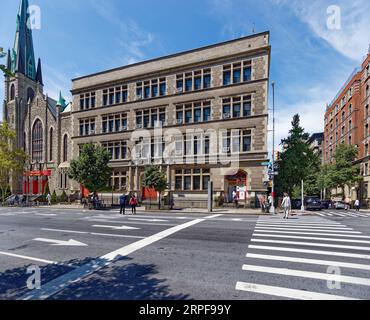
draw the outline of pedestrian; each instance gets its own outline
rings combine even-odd
[[[260,199],[261,208],[262,212],[265,212],[266,210],[265,197],[262,195]]]
[[[129,204],[131,206],[132,214],[136,214],[136,209],[138,202],[137,203],[137,199],[134,194],[131,198]]]
[[[291,209],[291,201],[289,195],[286,193],[284,193],[284,197],[281,205],[284,210],[284,219],[288,219],[289,214]]]
[[[360,203],[359,199],[356,199],[354,205],[357,212],[359,212],[360,208]]]
[[[236,208],[240,207],[239,206],[238,202],[239,204],[239,198],[237,193],[235,191],[235,196],[234,194],[233,199],[235,207]]]
[[[271,208],[273,204],[273,198],[271,194],[268,196],[268,205],[267,212],[269,213]]]
[[[126,200],[126,196],[127,198],[126,194],[122,194],[119,199],[120,205],[120,214],[124,214],[123,215],[125,214]]]
[[[46,199],[47,197],[48,205],[51,206],[51,201],[52,197],[50,193],[48,193]]]
[[[346,197],[345,200],[345,210],[349,210],[350,208],[350,201],[351,201],[349,197]]]

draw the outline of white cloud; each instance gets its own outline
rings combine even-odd
[[[153,44],[155,38],[152,33],[142,30],[135,21],[127,17],[122,20],[122,15],[118,14],[117,10],[109,1],[102,1],[92,0],[92,6],[99,15],[117,28],[117,43],[124,51],[119,60],[120,63],[125,64],[131,64],[139,61],[145,59],[146,55],[146,49]]]
[[[43,64],[43,80],[45,88],[44,89],[44,93],[50,97],[54,99],[59,99],[59,92],[61,91],[63,96],[67,101],[71,101],[71,92],[70,94],[71,86],[71,79],[65,74],[57,69],[50,66],[46,64]]]
[[[328,43],[336,50],[345,56],[356,61],[361,61],[366,54],[370,41],[370,30],[369,23],[370,1],[366,0],[358,0],[354,1],[340,0],[333,1],[325,0],[313,0],[309,1],[295,0],[269,0],[273,3],[286,6],[292,10],[298,18],[307,24],[316,35]],[[340,24],[339,29],[328,27],[328,21],[333,15],[333,11],[327,10],[331,6],[336,6],[340,11]],[[339,22],[338,18],[336,21]]]

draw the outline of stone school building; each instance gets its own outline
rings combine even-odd
[[[41,59],[36,63],[31,30],[26,27],[28,0],[22,0],[17,19],[14,47],[8,52],[8,67],[17,77],[5,77],[4,118],[17,133],[17,146],[24,149],[29,155],[29,160],[22,176],[10,179],[13,193],[34,195],[41,194],[48,182],[51,191],[77,195],[84,193],[84,187],[69,179],[66,173],[72,159],[77,159],[82,146],[91,141],[105,147],[111,155],[112,175],[106,186],[110,196],[116,198],[124,191],[135,192],[141,200],[155,197],[155,193],[143,186],[143,175],[147,164],[157,164],[166,175],[169,183],[166,194],[170,194],[175,207],[206,207],[208,182],[213,181],[215,196],[222,196],[226,202],[232,202],[232,193],[237,192],[241,205],[254,206],[258,196],[266,193],[266,172],[262,163],[267,161],[268,92],[270,57],[269,31],[245,37],[85,76],[72,80],[71,90],[73,97],[71,102],[66,102],[61,93],[55,101],[44,92]]]

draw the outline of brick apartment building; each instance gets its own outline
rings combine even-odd
[[[338,93],[331,104],[327,106],[325,115],[324,132],[323,163],[329,163],[333,161],[333,157],[337,146],[342,143],[350,144],[358,147],[358,158],[357,163],[361,163],[361,173],[364,177],[364,182],[359,186],[350,190],[345,189],[345,194],[354,200],[360,197],[363,201],[363,205],[368,204],[370,197],[368,186],[370,181],[369,162],[369,152],[370,134],[369,127],[370,123],[369,106],[369,82],[370,73],[369,69],[370,61],[370,51],[360,67],[355,69]],[[342,190],[337,190],[338,194]]]

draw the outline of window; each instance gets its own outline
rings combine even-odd
[[[364,174],[366,177],[369,173],[369,165],[367,162],[364,167]]]
[[[80,136],[94,135],[95,133],[95,118],[89,118],[87,119],[81,119],[80,122]]]
[[[49,139],[49,161],[53,161],[53,128],[50,128]]]
[[[69,161],[68,160],[68,138],[67,134],[65,134],[63,140],[63,162]]]
[[[232,64],[226,65],[223,66],[223,84],[224,86],[232,84],[237,84],[241,82],[246,82],[251,80],[251,75],[252,71],[251,66],[251,61],[249,60]],[[242,76],[243,74],[243,78],[242,80]]]
[[[211,71],[210,69],[206,69],[204,70],[203,71],[203,89],[206,89],[211,87]]]
[[[102,133],[108,133],[119,132],[127,130],[127,113],[124,113],[120,114],[104,115],[102,118]]]
[[[166,78],[162,78],[161,80],[160,78],[160,96],[165,96],[166,94],[167,87],[166,84]]]
[[[185,190],[200,191],[204,191],[208,190],[208,183],[210,180],[210,173],[209,169],[189,169],[181,170],[175,170],[175,189],[180,191]]]
[[[368,156],[369,154],[369,144],[365,144],[365,156]]]
[[[113,142],[104,142],[102,143],[102,147],[106,149],[110,155],[112,161],[113,160],[123,160],[128,159],[128,152],[127,141],[117,141]]]
[[[186,124],[195,123],[206,122],[211,120],[211,105],[209,101],[201,101],[203,102],[189,103],[184,105],[180,105],[176,106],[176,120],[177,124],[184,124],[184,120]]]
[[[122,191],[122,190],[127,188],[127,172],[125,171],[114,171],[112,174],[111,178],[109,179],[107,187],[113,191]]]
[[[15,86],[13,83],[10,88],[10,99],[11,101],[15,99]]]
[[[30,100],[32,102],[35,96],[35,94],[32,88],[28,88],[27,91],[27,104]]]
[[[189,74],[185,80],[185,91],[188,92],[186,91],[191,91],[192,89],[192,82],[193,84],[192,74],[190,74],[190,76]]]
[[[41,121],[38,118],[34,124],[32,131],[32,160],[34,161],[41,162],[43,157],[42,158],[43,148],[43,129]]]
[[[370,93],[369,85],[367,85],[366,88],[366,97],[369,97]]]
[[[136,111],[136,128],[147,128],[151,127],[155,128],[167,125],[166,118],[166,108],[162,107],[163,108],[157,108],[142,110]]]
[[[247,117],[251,116],[251,96],[244,96],[242,97],[238,96],[240,97],[224,98],[223,101],[223,116],[222,114],[223,119],[236,118],[243,117]],[[243,105],[243,108],[241,108],[241,105]]]
[[[183,74],[178,74],[176,77],[176,85],[177,93],[187,92],[195,90],[198,90],[210,88],[211,84],[211,69],[202,69],[191,72],[187,72]]]
[[[349,128],[348,127],[349,131],[352,130],[352,122],[353,121],[349,120],[349,126],[348,124]]]
[[[81,94],[80,97],[80,110],[87,110],[91,108],[95,108],[96,102],[95,92],[92,92],[90,93]]]
[[[352,112],[352,104],[350,104],[349,107],[349,114],[353,113]]]
[[[236,130],[232,130],[224,133],[223,138],[223,153],[229,153],[230,151],[230,140],[231,142],[231,153],[247,152],[251,151],[251,130]]]

